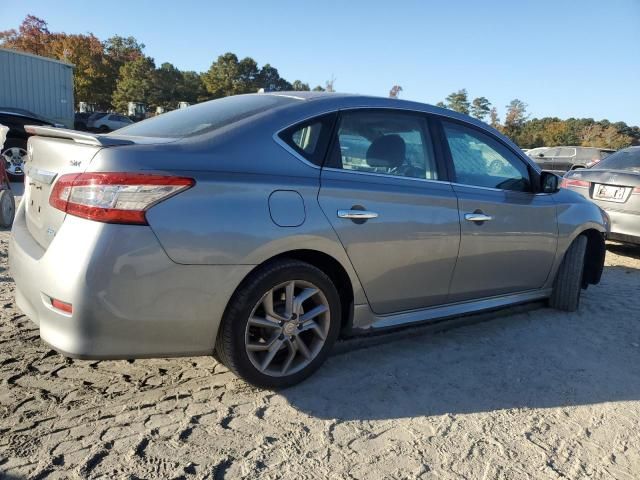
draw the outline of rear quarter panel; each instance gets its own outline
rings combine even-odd
[[[317,200],[320,169],[302,162],[274,141],[273,136],[275,128],[260,122],[250,122],[209,138],[158,145],[141,145],[104,149],[91,164],[91,171],[140,171],[188,176],[196,180],[196,186],[151,208],[146,215],[149,223],[169,257],[176,263],[194,265],[258,265],[275,256],[293,250],[314,250],[330,255],[342,265],[352,281],[355,303],[366,303],[360,284],[343,247],[320,208]],[[297,226],[280,226],[273,220],[268,199],[274,191],[296,191],[303,201],[304,221]]]

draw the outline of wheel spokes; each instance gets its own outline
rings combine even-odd
[[[275,329],[280,329],[280,323],[274,320],[268,318],[256,317],[251,317],[249,320],[249,325],[257,327],[261,327]]]
[[[287,339],[285,342],[289,351],[287,358],[283,364],[280,374],[284,375],[286,373],[297,354],[297,350],[295,345],[293,341]]]
[[[295,290],[295,281],[291,281],[286,285],[285,290],[285,316],[290,319],[294,312]]]
[[[326,335],[325,334],[318,324],[314,321],[313,320],[309,320],[303,324],[302,329],[300,329],[300,333],[307,331],[313,331],[320,339],[324,341],[326,339]]]
[[[271,346],[269,347],[268,352],[261,364],[261,370],[263,371],[267,369],[271,363],[278,352],[281,346],[283,345],[284,341],[277,337],[276,340],[272,342]]]
[[[262,296],[246,321],[245,340],[246,353],[256,370],[270,376],[287,376],[299,371],[309,365],[322,349],[327,337],[330,320],[329,316],[330,308],[324,293],[313,283],[298,279],[276,284]]]
[[[328,307],[322,304],[317,306],[305,313],[300,317],[301,322],[304,323],[308,321],[313,319],[319,315],[328,311]]]
[[[315,288],[305,288],[295,299],[294,304],[294,308],[296,312],[300,311],[303,303],[317,293],[319,291]]]
[[[297,336],[296,338],[295,336],[295,343],[297,348],[304,357],[309,361],[312,357],[311,353],[301,337]]]

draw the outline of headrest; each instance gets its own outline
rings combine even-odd
[[[378,138],[372,142],[367,151],[366,156],[367,164],[372,167],[376,167],[395,168],[400,166],[405,162],[406,146],[404,141],[398,134],[389,134]]]

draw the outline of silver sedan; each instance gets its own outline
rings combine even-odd
[[[254,385],[275,388],[298,383],[321,365],[338,337],[398,327],[543,299],[556,309],[577,310],[581,289],[599,282],[603,267],[608,217],[600,208],[577,193],[558,188],[558,176],[543,172],[508,139],[481,122],[451,111],[417,103],[352,95],[292,92],[229,97],[178,110],[105,135],[30,126],[25,194],[16,214],[10,247],[10,264],[16,284],[16,303],[39,327],[41,339],[65,355],[83,358],[125,358],[214,354],[231,370]]]
[[[607,212],[611,221],[610,239],[632,244],[640,245],[640,147],[630,147],[613,154],[591,168],[575,170],[566,174],[562,182],[562,186],[579,193],[594,202]]]

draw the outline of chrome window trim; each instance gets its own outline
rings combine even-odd
[[[277,130],[272,137],[274,141],[288,152],[308,166],[318,169],[323,168],[312,163],[298,153],[282,140],[279,135],[284,131],[296,125],[321,116],[329,114],[336,114],[343,111],[360,110],[391,110],[401,112],[407,112],[448,119],[459,122],[465,122],[444,112],[433,112],[400,106],[351,106],[341,107],[315,113],[301,118]],[[478,128],[511,151],[527,165],[534,169],[539,175],[543,170],[536,164],[534,160],[521,151],[517,152],[497,137],[489,130],[481,126],[471,124],[471,128]],[[430,180],[415,179],[415,180],[428,181],[443,183],[453,183],[448,181]],[[393,178],[412,178],[410,177],[402,177],[390,175]],[[370,172],[355,172],[368,174]],[[341,169],[333,169],[336,170],[345,171]],[[383,174],[373,174],[376,175],[385,175]]]
[[[452,183],[448,181],[427,179],[418,178],[414,177],[410,177],[399,175],[394,175],[371,172],[367,172],[329,167],[324,167],[323,170],[338,172],[343,173],[361,175],[396,179],[416,181],[421,182],[436,183],[443,184],[452,185]]]
[[[527,192],[514,190],[502,189],[472,185],[465,184],[456,182],[451,182],[451,186],[459,186],[469,188],[484,190],[500,192],[506,192],[524,195],[535,196],[539,196],[543,195],[545,196],[552,195],[551,193],[539,192]]]
[[[287,127],[275,133],[272,138],[275,142],[294,157],[308,166],[320,170],[321,167],[311,162],[305,158],[285,142],[279,135],[283,131],[290,127]],[[300,122],[296,122],[296,124],[304,122],[304,119]],[[294,123],[290,126],[296,125]]]

